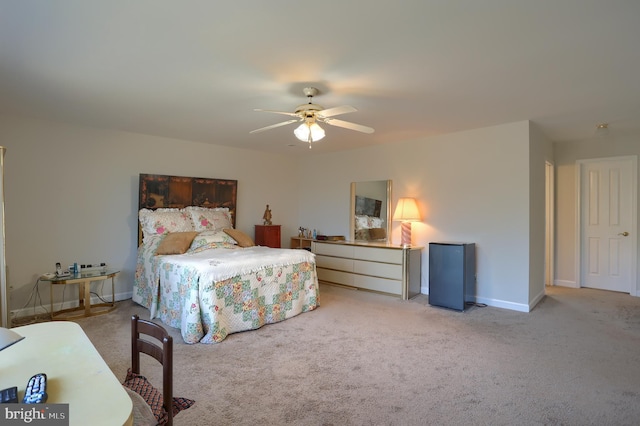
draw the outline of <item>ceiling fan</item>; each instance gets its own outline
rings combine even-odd
[[[334,116],[357,111],[353,106],[346,105],[325,109],[322,106],[312,103],[312,98],[319,93],[318,89],[311,87],[307,87],[302,90],[309,100],[307,104],[298,105],[294,112],[288,112],[260,109],[255,109],[255,111],[267,112],[291,116],[296,118],[254,130],[249,133],[256,133],[286,125],[298,122],[303,122],[300,126],[295,129],[294,134],[301,141],[309,143],[309,148],[311,148],[311,143],[318,141],[325,136],[325,131],[317,124],[319,122],[365,133],[373,133],[374,129],[369,127],[333,118]]]

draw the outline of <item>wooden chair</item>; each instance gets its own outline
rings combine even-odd
[[[162,326],[149,321],[139,319],[138,315],[133,315],[131,320],[132,356],[132,373],[141,374],[140,369],[140,353],[144,353],[154,358],[163,365],[163,385],[162,390],[163,402],[163,406],[168,415],[167,425],[172,425],[173,419],[173,339]],[[141,335],[149,336],[157,340],[161,346],[149,340],[142,338]]]

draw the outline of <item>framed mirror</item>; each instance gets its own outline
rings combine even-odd
[[[352,182],[351,187],[350,228],[350,240],[357,241],[386,242],[390,241],[391,229],[391,196],[392,180],[381,180],[375,181]]]

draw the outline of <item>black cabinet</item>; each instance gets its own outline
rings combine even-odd
[[[475,301],[476,266],[475,243],[454,243],[442,242],[440,243],[429,243],[429,304],[442,307],[463,311],[466,301]]]

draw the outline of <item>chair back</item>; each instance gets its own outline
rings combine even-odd
[[[133,315],[131,320],[132,356],[132,373],[141,374],[140,369],[140,353],[146,354],[154,358],[163,365],[163,405],[168,415],[168,420],[167,425],[172,425],[173,413],[173,339],[162,326],[146,320],[140,319],[137,315]],[[152,337],[155,341],[143,338],[141,335]]]

